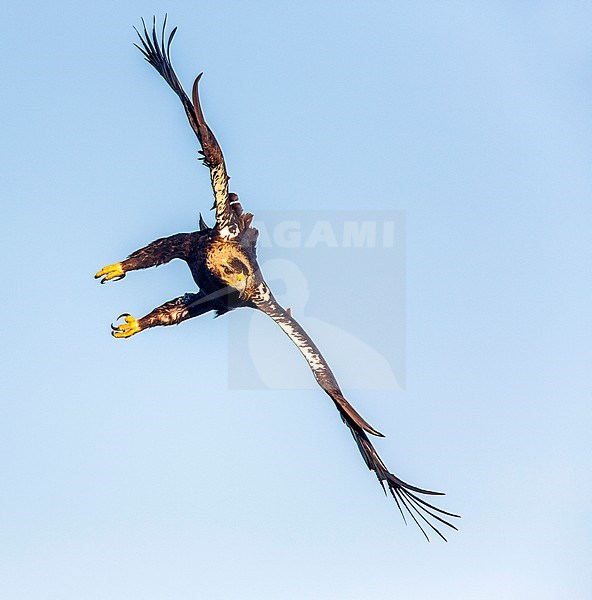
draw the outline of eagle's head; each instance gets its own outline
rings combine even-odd
[[[231,256],[221,262],[219,266],[218,273],[219,277],[228,285],[238,290],[242,296],[246,289],[249,277],[252,273],[252,269],[249,264],[240,257]]]
[[[227,241],[219,240],[210,247],[206,261],[208,269],[220,282],[237,290],[241,298],[246,300],[250,298],[259,284],[263,281],[253,248],[246,247],[235,241]]]

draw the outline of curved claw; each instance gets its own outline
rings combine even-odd
[[[117,318],[117,321],[124,316],[124,323],[117,326],[111,323],[111,333],[113,337],[118,338],[128,338],[142,330],[138,320],[136,319],[128,313],[124,313]]]
[[[94,278],[97,279],[102,278],[100,282],[102,285],[108,281],[117,281],[123,279],[126,275],[126,274],[123,268],[122,263],[114,263],[116,264],[109,265],[103,268],[95,274]]]

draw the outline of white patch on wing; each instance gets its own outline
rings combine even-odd
[[[215,199],[215,207],[216,219],[219,229],[220,235],[225,239],[230,239],[236,237],[239,232],[238,228],[235,224],[229,223],[230,213],[228,198],[228,179],[224,165],[223,163],[212,168],[210,173]]]
[[[225,205],[228,201],[228,190],[227,179],[224,164],[220,164],[211,169],[211,179],[216,202],[216,211],[218,214],[218,207],[222,201]]]
[[[227,239],[236,237],[237,234],[236,227],[232,225],[227,224],[218,230],[222,238]]]
[[[270,297],[270,291],[268,287],[264,283],[260,283],[258,287],[258,291],[262,300],[266,302],[269,301]]]
[[[312,369],[315,371],[323,370],[325,366],[323,360],[318,352],[314,351],[307,340],[303,338],[299,332],[294,327],[291,321],[282,318],[277,320],[277,321],[281,328],[285,331],[295,344],[303,355]]]

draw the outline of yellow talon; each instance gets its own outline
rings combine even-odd
[[[139,321],[132,316],[128,314],[124,314],[117,318],[124,317],[125,322],[117,326],[111,325],[112,333],[113,337],[118,338],[127,338],[141,331]]]
[[[124,270],[121,262],[106,266],[96,273],[94,277],[97,279],[103,277],[101,284],[105,283],[106,281],[113,280],[118,280],[124,278],[126,274]]]

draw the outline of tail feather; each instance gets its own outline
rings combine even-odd
[[[432,519],[457,531],[457,527],[443,517],[461,518],[459,515],[441,509],[421,498],[417,494],[436,496],[445,495],[441,492],[431,491],[414,486],[405,482],[390,472],[371,443],[365,432],[344,411],[340,410],[341,418],[348,427],[369,470],[374,472],[385,493],[389,490],[406,524],[405,512],[412,518],[429,542],[429,537],[424,525],[426,525],[446,542],[446,538],[430,520]]]

